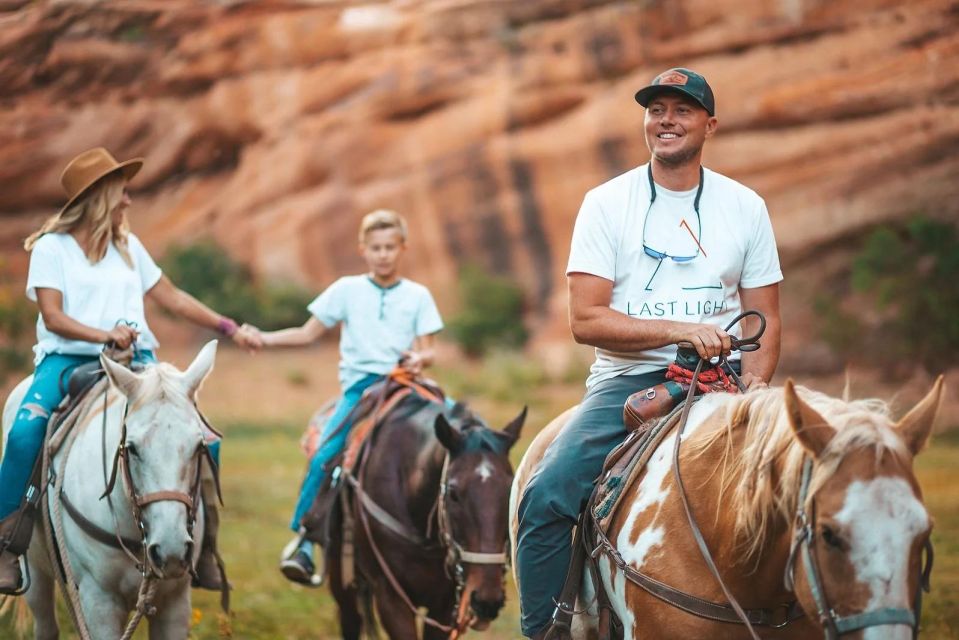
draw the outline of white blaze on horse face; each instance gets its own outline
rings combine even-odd
[[[872,597],[866,607],[867,611],[885,607],[912,608],[914,595],[910,591],[908,583],[910,552],[913,541],[929,527],[929,517],[923,505],[915,496],[910,485],[903,479],[889,476],[851,483],[847,489],[843,507],[835,516],[836,520],[849,531],[851,548],[848,556],[856,571],[856,580],[870,589]],[[868,628],[864,632],[864,640],[912,639],[912,630],[904,625],[887,625]]]
[[[492,475],[493,470],[491,466],[487,460],[483,460],[476,468],[475,473],[480,476],[481,482],[487,481]]]

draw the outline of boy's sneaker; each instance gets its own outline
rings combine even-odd
[[[280,569],[283,575],[290,581],[310,587],[319,587],[323,581],[322,576],[317,575],[315,565],[309,554],[301,548],[302,538],[297,537],[292,540],[284,550],[280,564]]]
[[[297,550],[291,558],[285,559],[280,563],[280,569],[284,576],[289,580],[307,586],[319,586],[319,579],[314,583],[314,575],[315,567],[313,562],[306,553],[301,550]]]

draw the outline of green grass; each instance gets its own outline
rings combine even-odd
[[[297,421],[260,424],[250,421],[219,424],[228,435],[222,453],[224,464],[223,486],[225,499],[221,544],[234,588],[232,599],[234,614],[231,621],[234,638],[275,640],[338,637],[334,603],[327,589],[311,590],[289,584],[277,571],[278,554],[291,535],[287,526],[305,460],[296,445],[303,426]],[[959,639],[959,493],[953,489],[959,482],[959,433],[937,439],[917,460],[917,471],[929,510],[935,518],[934,540],[936,551],[932,593],[924,600],[923,621],[924,639]],[[532,408],[528,429],[512,454],[516,462],[534,435],[553,415],[579,398],[579,384],[567,387],[541,388],[528,395]],[[200,640],[221,638],[217,593],[194,592],[194,607],[199,618],[191,637]],[[520,638],[517,598],[509,578],[507,607],[488,632],[469,634],[476,638]],[[494,403],[486,399],[477,403],[479,411],[497,428],[514,416],[520,403],[511,401]],[[0,638],[13,638],[11,622],[5,619],[0,620]],[[71,631],[63,633],[63,638],[76,638]],[[144,628],[135,637],[146,638]],[[61,615],[64,627],[68,626],[66,615]]]

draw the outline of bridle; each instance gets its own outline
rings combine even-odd
[[[456,584],[454,617],[457,629],[461,633],[469,624],[469,607],[468,596],[465,592],[465,564],[490,565],[501,565],[505,574],[508,555],[505,546],[503,551],[496,553],[468,551],[454,537],[448,511],[448,470],[451,456],[448,451],[445,456],[441,474],[440,491],[437,500],[437,518],[439,534],[447,551],[446,564],[448,573]]]
[[[202,438],[191,460],[195,469],[194,476],[189,492],[177,490],[163,490],[141,494],[134,481],[131,470],[129,447],[127,440],[127,419],[129,403],[125,406],[121,429],[121,437],[113,457],[112,469],[107,479],[105,465],[104,467],[105,490],[99,499],[107,499],[111,513],[115,513],[111,498],[118,474],[122,473],[124,489],[131,506],[131,514],[136,525],[140,536],[140,558],[136,558],[125,546],[118,534],[117,539],[120,546],[135,562],[144,578],[148,573],[153,577],[162,578],[149,561],[146,545],[147,529],[143,517],[143,509],[147,506],[158,502],[173,501],[183,503],[187,510],[187,531],[192,540],[197,513],[199,508],[203,456],[213,465],[212,457]],[[105,428],[102,442],[105,464],[106,460]],[[190,571],[194,571],[191,562]]]
[[[815,503],[813,499],[811,514],[806,512],[806,504],[813,467],[813,459],[807,456],[803,464],[794,533],[784,577],[785,587],[794,592],[794,576],[797,557],[802,554],[803,567],[816,610],[818,619],[824,630],[826,640],[835,640],[843,635],[870,627],[896,624],[907,625],[913,629],[913,638],[918,638],[921,609],[922,591],[929,592],[930,578],[933,562],[933,546],[929,539],[924,543],[925,558],[922,567],[912,609],[899,607],[883,607],[853,615],[841,616],[829,605],[821,578],[821,573],[813,548],[816,542],[815,525]]]
[[[428,544],[428,540],[418,532],[396,519],[373,501],[363,488],[361,480],[366,460],[364,455],[355,476],[347,472],[343,474],[356,495],[356,506],[369,544],[377,563],[394,591],[417,618],[422,618],[424,623],[449,634],[450,640],[454,640],[462,634],[472,622],[469,609],[469,594],[465,592],[466,580],[465,565],[472,564],[501,565],[505,574],[507,559],[506,550],[498,553],[477,552],[466,549],[455,538],[452,531],[447,503],[448,497],[448,470],[451,456],[447,450],[442,467],[440,486],[435,505],[439,537],[446,552],[445,566],[448,574],[455,584],[454,608],[452,612],[453,625],[445,624],[420,613],[390,568],[374,539],[369,524],[368,514],[389,531],[416,545],[423,546]]]

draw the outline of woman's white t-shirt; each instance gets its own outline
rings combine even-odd
[[[42,236],[32,248],[26,290],[26,296],[33,301],[37,301],[36,288],[48,288],[60,291],[63,298],[63,310],[66,315],[82,324],[109,332],[120,320],[134,324],[139,333],[137,346],[142,349],[156,350],[158,342],[147,324],[144,309],[144,296],[160,279],[162,272],[137,237],[131,233],[128,237],[128,245],[133,267],[129,267],[113,243],[109,244],[105,257],[96,264],[91,264],[76,240],[69,233],[49,233]],[[41,313],[37,321],[37,343],[34,348],[36,365],[48,354],[98,355],[103,348],[102,344],[64,338],[46,329]]]
[[[754,191],[723,175],[705,168],[698,218],[694,206],[696,188],[686,192],[672,192],[656,184],[656,200],[651,206],[647,163],[613,179],[587,193],[575,223],[567,274],[577,272],[595,275],[614,282],[610,308],[637,319],[668,320],[711,324],[723,327],[741,311],[739,289],[760,288],[783,280],[774,235],[765,202]],[[621,375],[645,373],[666,368],[675,358],[676,344],[639,352],[618,352],[599,348],[586,386]],[[646,254],[643,245],[668,256],[695,257],[686,261],[654,258]]]

